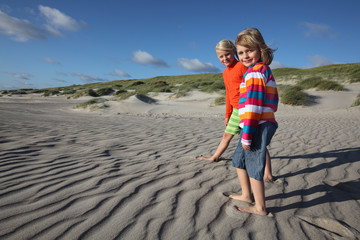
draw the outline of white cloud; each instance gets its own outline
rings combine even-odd
[[[72,31],[77,31],[87,24],[83,22],[79,22],[68,16],[57,9],[48,7],[46,6],[39,5],[39,10],[45,17],[47,24],[46,26],[48,30],[52,29],[52,31],[56,30],[61,29]]]
[[[178,66],[179,66],[185,69],[190,72],[219,72],[221,71],[210,63],[203,63],[197,59],[193,59],[179,58],[178,61]]]
[[[326,24],[319,24],[307,22],[303,22],[301,25],[305,27],[305,31],[304,33],[306,37],[318,37],[323,38],[321,37],[331,38],[335,38],[336,36],[333,32],[332,27]]]
[[[48,35],[52,35],[62,37],[64,37],[64,34],[60,32],[60,30],[77,31],[82,27],[86,26],[86,23],[77,21],[56,9],[40,5],[39,6],[39,10],[41,14],[45,17],[46,24],[44,24],[45,28],[46,29],[42,29],[35,26],[27,20],[22,20],[8,15],[0,10],[0,34],[10,37],[12,40],[20,42],[25,42],[31,39],[36,39],[45,40]]]
[[[133,53],[133,57],[131,60],[136,63],[143,65],[152,65],[158,67],[169,67],[168,64],[164,61],[158,58],[155,58],[150,54],[144,51],[139,50],[134,52]]]
[[[92,76],[85,74],[79,73],[75,73],[72,75],[80,77],[81,80],[85,82],[99,82],[108,81],[105,79],[101,78],[93,76]]]
[[[53,64],[58,65],[60,65],[60,62],[57,61],[50,58],[44,58],[43,61]]]
[[[281,63],[277,61],[273,61],[270,65],[270,68],[273,69],[279,68],[283,68],[286,66]]]
[[[114,72],[110,73],[110,75],[114,76],[127,77],[131,77],[129,74],[123,71],[116,69],[115,68]]]
[[[31,77],[34,77],[30,74],[26,73],[19,73],[9,72],[5,72],[5,73],[10,75],[14,77],[15,78],[21,79],[24,80],[30,80]]]
[[[312,63],[315,66],[313,67],[317,67],[327,65],[333,64],[335,63],[322,56],[318,55],[313,55],[315,56],[309,56],[308,58]]]
[[[29,40],[30,39],[39,39],[43,40],[46,39],[47,31],[38,28],[32,25],[29,21],[25,20],[21,20],[7,15],[0,10],[0,34],[7,36],[9,36],[12,40],[20,42],[25,42]]]

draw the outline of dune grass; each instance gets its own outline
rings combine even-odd
[[[272,70],[273,73],[277,81],[284,81],[295,80],[299,81],[307,78],[314,77],[322,77],[323,79],[330,80],[343,84],[347,83],[351,83],[360,82],[360,63],[351,63],[349,64],[335,64],[318,67],[305,69],[291,68],[284,68],[276,69]]]
[[[279,94],[280,102],[284,104],[299,106],[301,105],[304,106],[308,104],[308,101],[309,95],[303,91],[303,90],[300,86],[290,85],[280,85],[279,87],[278,85],[278,90]]]
[[[79,104],[72,108],[77,109],[88,109],[92,111],[99,109],[102,109],[107,107],[109,106],[105,104],[106,100],[107,102],[108,100],[100,98],[94,98]]]
[[[358,94],[356,99],[354,103],[351,105],[352,107],[356,106],[360,106],[360,94]]]
[[[309,89],[314,88],[317,90],[327,91],[328,90],[340,91],[344,91],[346,90],[343,85],[331,80],[325,80],[321,77],[317,76],[313,77],[311,77],[301,81],[297,82],[296,86],[298,86],[302,88],[303,89]]]
[[[112,96],[110,100],[123,100],[136,94],[140,96],[147,96],[151,92],[163,92],[172,93],[175,98],[183,97],[193,90],[197,90],[210,93],[215,92],[223,93],[225,89],[222,73],[207,73],[203,74],[182,75],[172,76],[161,76],[144,79],[120,80],[105,82],[92,83],[81,85],[74,85],[63,87],[40,89],[25,89],[0,91],[0,95],[5,95],[35,93],[43,94],[43,96],[60,95],[65,95],[69,98],[78,98],[84,96],[100,97],[103,96]],[[278,85],[284,85],[279,87],[280,101],[285,104],[302,105],[306,105],[304,99],[307,95],[302,90],[313,88],[317,90],[328,90],[341,91],[345,90],[342,84],[360,82],[360,63],[354,63],[350,64],[337,64],[308,69],[286,68],[276,69],[272,70]],[[225,104],[224,96],[221,96],[217,99],[215,104]]]

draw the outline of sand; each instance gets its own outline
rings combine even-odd
[[[69,100],[64,97],[18,96],[2,96],[0,102],[0,239],[229,239],[360,239],[360,107],[350,107],[360,89],[358,84],[346,86],[352,91],[342,93],[309,91],[316,101],[310,107],[295,107],[280,105],[276,115],[279,123],[279,128],[269,148],[272,158],[273,174],[279,179],[273,183],[265,182],[266,202],[269,215],[265,217],[238,212],[235,207],[245,205],[239,201],[228,199],[223,193],[234,193],[242,191],[231,163],[231,158],[239,137],[234,138],[220,162],[214,163],[194,159],[200,154],[209,155],[215,151],[224,130],[224,106],[211,106],[216,94],[211,95],[195,92],[187,97],[169,100],[167,95],[157,95],[157,104],[148,104],[135,97],[122,102],[107,102],[108,108],[91,112],[71,109],[85,99]]]

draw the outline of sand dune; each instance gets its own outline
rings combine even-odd
[[[75,111],[70,108],[82,100],[68,100],[63,97],[0,97],[0,239],[293,239],[360,239],[360,107],[349,108],[359,90],[355,84],[355,90],[345,93],[312,92],[318,99],[317,103],[309,107],[292,107],[280,105],[277,116],[280,126],[269,149],[272,157],[273,173],[279,180],[274,183],[266,183],[266,198],[269,216],[261,217],[238,212],[235,207],[244,203],[229,199],[222,193],[242,191],[230,160],[239,138],[235,138],[219,164],[195,160],[195,155],[209,154],[215,150],[222,136],[224,107],[211,107],[214,96],[197,93],[183,99],[171,100],[159,95],[157,104],[148,104],[133,98],[120,103],[109,103],[109,108],[95,112]]]

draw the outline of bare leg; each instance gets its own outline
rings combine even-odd
[[[252,187],[255,200],[255,205],[250,207],[239,207],[238,210],[244,212],[265,216],[267,215],[265,201],[265,196],[264,185],[263,181],[259,181],[255,179],[251,178],[250,179],[251,187]]]
[[[215,153],[210,157],[197,157],[197,159],[202,160],[207,160],[217,162],[221,156],[227,148],[228,147],[230,142],[234,136],[235,135],[233,135],[229,133],[224,132],[223,137]]]
[[[247,202],[251,203],[253,202],[251,198],[251,191],[249,178],[247,173],[245,169],[242,169],[236,168],[237,173],[239,181],[241,186],[242,192],[241,194],[235,194],[229,195],[229,199],[230,198]]]
[[[264,180],[266,181],[270,181],[272,182],[274,180],[272,175],[272,171],[270,155],[268,149],[266,149],[266,161],[264,175]]]

